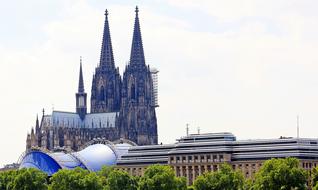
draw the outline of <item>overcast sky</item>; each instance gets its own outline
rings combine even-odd
[[[75,93],[77,89],[80,56],[82,56],[86,91],[90,97],[92,74],[99,60],[105,9],[109,9],[109,21],[116,65],[120,67],[122,73],[129,56],[133,29],[135,5],[139,5],[141,29],[145,51],[146,63],[159,69],[159,102],[160,106],[157,110],[159,142],[172,143],[178,138],[186,133],[185,124],[190,123],[190,132],[194,134],[199,126],[202,133],[228,131],[234,133],[239,139],[276,138],[280,136],[296,136],[296,117],[300,114],[300,137],[318,137],[318,11],[318,0],[192,0],[154,0],[150,1],[86,0],[15,0],[11,1],[1,0],[0,11],[0,113],[0,165],[16,162],[25,149],[26,136],[35,122],[36,114],[40,115],[43,107],[48,114],[53,110],[75,111]]]

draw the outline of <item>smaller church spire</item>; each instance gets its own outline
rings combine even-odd
[[[84,93],[85,90],[84,89],[83,75],[82,70],[82,57],[80,57],[80,66],[79,79],[78,92],[80,93]]]
[[[86,100],[87,94],[85,92],[84,88],[84,84],[82,68],[82,57],[80,57],[80,66],[79,79],[78,92],[76,94],[76,114],[77,112],[82,120],[84,119],[87,112],[86,104]]]
[[[39,126],[39,122],[38,115],[37,113],[36,120],[36,128],[40,127]]]

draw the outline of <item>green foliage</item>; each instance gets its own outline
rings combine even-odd
[[[112,170],[109,174],[107,180],[107,184],[105,188],[107,190],[137,190],[138,187],[137,180],[135,177],[131,176],[126,172],[118,170]]]
[[[318,167],[314,168],[313,167],[312,174],[312,182],[313,190],[318,190]]]
[[[13,184],[14,179],[16,175],[16,172],[18,171],[12,170],[10,171],[5,171],[0,173],[0,190],[3,190],[12,189],[11,187]]]
[[[47,183],[46,178],[47,180],[47,175],[44,173],[38,170],[33,168],[32,168],[27,169],[15,170],[3,172],[0,173],[0,190],[22,190],[20,189],[27,190],[47,190]]]
[[[184,177],[175,177],[176,183],[176,187],[177,185],[176,189],[179,190],[185,190],[189,189],[187,187],[187,179]]]
[[[114,170],[114,167],[112,166],[105,166],[107,165],[103,166],[101,170],[97,172],[99,176],[105,176],[103,177],[108,178],[109,174]]]
[[[97,173],[101,180],[103,186],[106,186],[107,184],[107,179],[109,175],[114,169],[114,167],[112,166],[105,166],[107,165],[103,166],[101,170],[98,172]]]
[[[64,169],[60,170],[52,176],[51,180],[51,184],[49,187],[50,190],[102,190],[102,185],[101,180],[97,175],[96,173],[92,172],[79,168],[75,168],[74,170],[68,170]]]
[[[186,184],[184,179],[180,179],[175,176],[174,172],[170,166],[156,165],[154,165],[147,168],[143,177],[140,178],[139,185],[139,190],[186,190]]]
[[[243,189],[246,190],[254,190],[253,187],[253,180],[251,179],[246,179],[244,183],[244,185]]]
[[[30,169],[22,169],[16,172],[16,175],[13,182],[12,189],[13,190],[22,190],[20,189],[27,190],[44,190],[48,189],[46,178],[47,180],[47,175],[42,172],[38,170],[33,168],[28,168]]]
[[[243,189],[244,185],[244,179],[243,175],[239,172],[235,171],[227,164],[224,164],[220,166],[220,170],[219,170],[215,172],[209,172],[202,175],[198,177],[195,181],[193,187],[197,190],[239,190]]]
[[[245,180],[241,172],[235,171],[227,164],[221,165],[219,170],[215,172],[209,172],[202,175],[197,178],[192,186],[187,187],[186,178],[182,177],[176,177],[173,170],[170,166],[156,165],[149,166],[146,170],[144,176],[140,177],[131,176],[127,172],[114,169],[114,167],[103,167],[102,170],[96,173],[79,168],[72,170],[60,170],[51,177],[49,186],[47,182],[47,175],[39,170],[33,169],[25,169],[0,172],[0,190],[91,190],[290,190],[294,189],[302,190],[306,189],[307,175],[307,171],[299,167],[299,160],[294,158],[287,158],[285,159],[273,159],[266,161],[256,175],[254,179],[249,179]],[[313,190],[318,190],[318,167],[313,169],[312,174],[312,178]]]
[[[266,161],[259,171],[257,172],[254,183],[253,188],[259,190],[279,190],[302,189],[306,189],[307,173],[305,170],[299,167],[299,160],[294,158],[288,158],[284,159],[273,159]]]

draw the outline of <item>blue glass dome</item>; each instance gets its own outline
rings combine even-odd
[[[20,168],[35,168],[40,170],[46,173],[50,176],[52,175],[60,169],[62,168],[51,156],[43,152],[39,151],[34,151],[27,153],[23,158],[22,162],[20,164]]]
[[[127,153],[129,148],[132,145],[126,144],[109,145],[101,144],[93,144],[78,152],[70,153],[58,152],[52,153],[48,153],[38,150],[33,150],[25,154],[22,159],[20,163],[20,168],[36,168],[46,173],[51,176],[60,169],[73,169],[79,167],[93,171],[99,171],[104,165],[109,166],[115,165],[118,157],[119,159],[123,154]]]

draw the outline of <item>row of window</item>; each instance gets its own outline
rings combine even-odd
[[[318,166],[317,165],[316,163],[309,163],[307,162],[305,163],[306,162],[302,163],[302,167],[306,169],[311,169],[313,166],[314,168]]]
[[[191,160],[198,161],[211,161],[211,157],[213,162],[223,162],[224,160],[224,156],[222,155],[193,155],[195,156],[189,155],[191,156],[180,156],[170,157],[170,160],[171,162],[178,161],[176,162],[181,161],[183,162],[188,161],[193,161]]]

